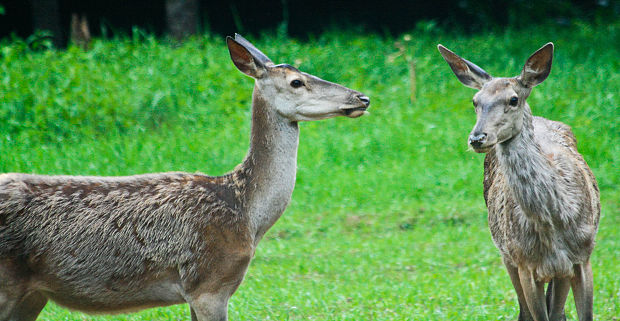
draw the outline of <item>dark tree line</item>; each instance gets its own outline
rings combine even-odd
[[[278,28],[294,36],[304,36],[321,32],[326,28],[356,26],[368,31],[389,32],[400,32],[413,29],[418,21],[431,20],[442,26],[471,30],[508,25],[517,26],[540,23],[552,23],[565,24],[574,19],[599,21],[617,19],[620,15],[620,2],[609,0],[449,0],[415,1],[389,0],[364,2],[357,0],[324,1],[254,0],[214,1],[201,0],[0,0],[0,6],[4,8],[4,15],[0,17],[0,38],[14,33],[25,38],[37,30],[47,30],[56,45],[62,46],[69,40],[70,20],[74,13],[87,18],[92,33],[97,37],[104,33],[129,33],[136,26],[159,35],[165,34],[180,39],[202,30],[225,34],[236,32],[257,33],[262,30]]]

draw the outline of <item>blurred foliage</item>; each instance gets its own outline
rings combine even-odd
[[[57,141],[80,135],[103,134],[111,129],[124,133],[156,128],[164,121],[173,121],[189,107],[187,101],[199,86],[198,79],[189,75],[195,70],[190,67],[201,67],[207,60],[193,53],[208,42],[193,42],[194,48],[175,49],[161,45],[156,38],[135,32],[133,38],[114,41],[96,41],[91,51],[86,53],[75,46],[65,51],[48,50],[37,54],[41,48],[50,49],[48,37],[35,35],[24,42],[18,40],[2,46],[2,98],[0,112],[0,132],[10,138],[27,132],[30,140]],[[184,75],[183,83],[178,79]]]
[[[537,1],[519,0],[460,0],[452,1],[455,7],[460,9],[451,12],[467,17],[466,21],[455,16],[457,22],[469,28],[488,28],[506,26],[510,26],[514,28],[523,28],[528,26],[549,23],[567,26],[576,20],[587,20],[591,21],[608,22],[618,18],[620,13],[620,2],[604,0],[596,1],[561,0],[541,0]]]

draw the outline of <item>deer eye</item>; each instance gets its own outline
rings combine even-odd
[[[296,79],[292,81],[291,81],[290,85],[294,88],[298,88],[304,85],[302,81],[297,79]]]
[[[472,100],[473,106],[476,107],[477,107],[477,104],[475,100]]]
[[[516,97],[512,97],[509,102],[510,105],[513,106],[517,106],[518,102],[518,98]]]

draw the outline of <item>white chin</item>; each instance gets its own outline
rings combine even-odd
[[[485,153],[489,152],[492,148],[494,146],[484,146],[486,147],[474,148],[472,147],[473,151],[477,153]]]
[[[368,112],[360,110],[357,110],[352,112],[346,117],[353,118],[357,118],[367,113]]]

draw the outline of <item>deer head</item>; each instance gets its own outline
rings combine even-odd
[[[361,93],[343,86],[323,80],[317,77],[300,71],[294,67],[287,64],[276,65],[265,55],[237,33],[234,38],[228,37],[227,42],[231,58],[236,67],[245,74],[255,79],[255,90],[278,114],[292,122],[316,120],[340,116],[355,118],[363,115],[370,104],[369,98]]]
[[[552,43],[548,43],[532,54],[526,62],[520,75],[512,78],[495,78],[476,65],[460,57],[443,46],[438,44],[439,51],[461,83],[468,87],[480,90],[473,96],[473,102],[477,116],[477,122],[469,136],[468,143],[476,152],[483,153],[488,151],[497,144],[507,141],[520,132],[523,126],[523,115],[526,111],[526,100],[530,94],[533,87],[544,81],[550,73],[554,48]]]

